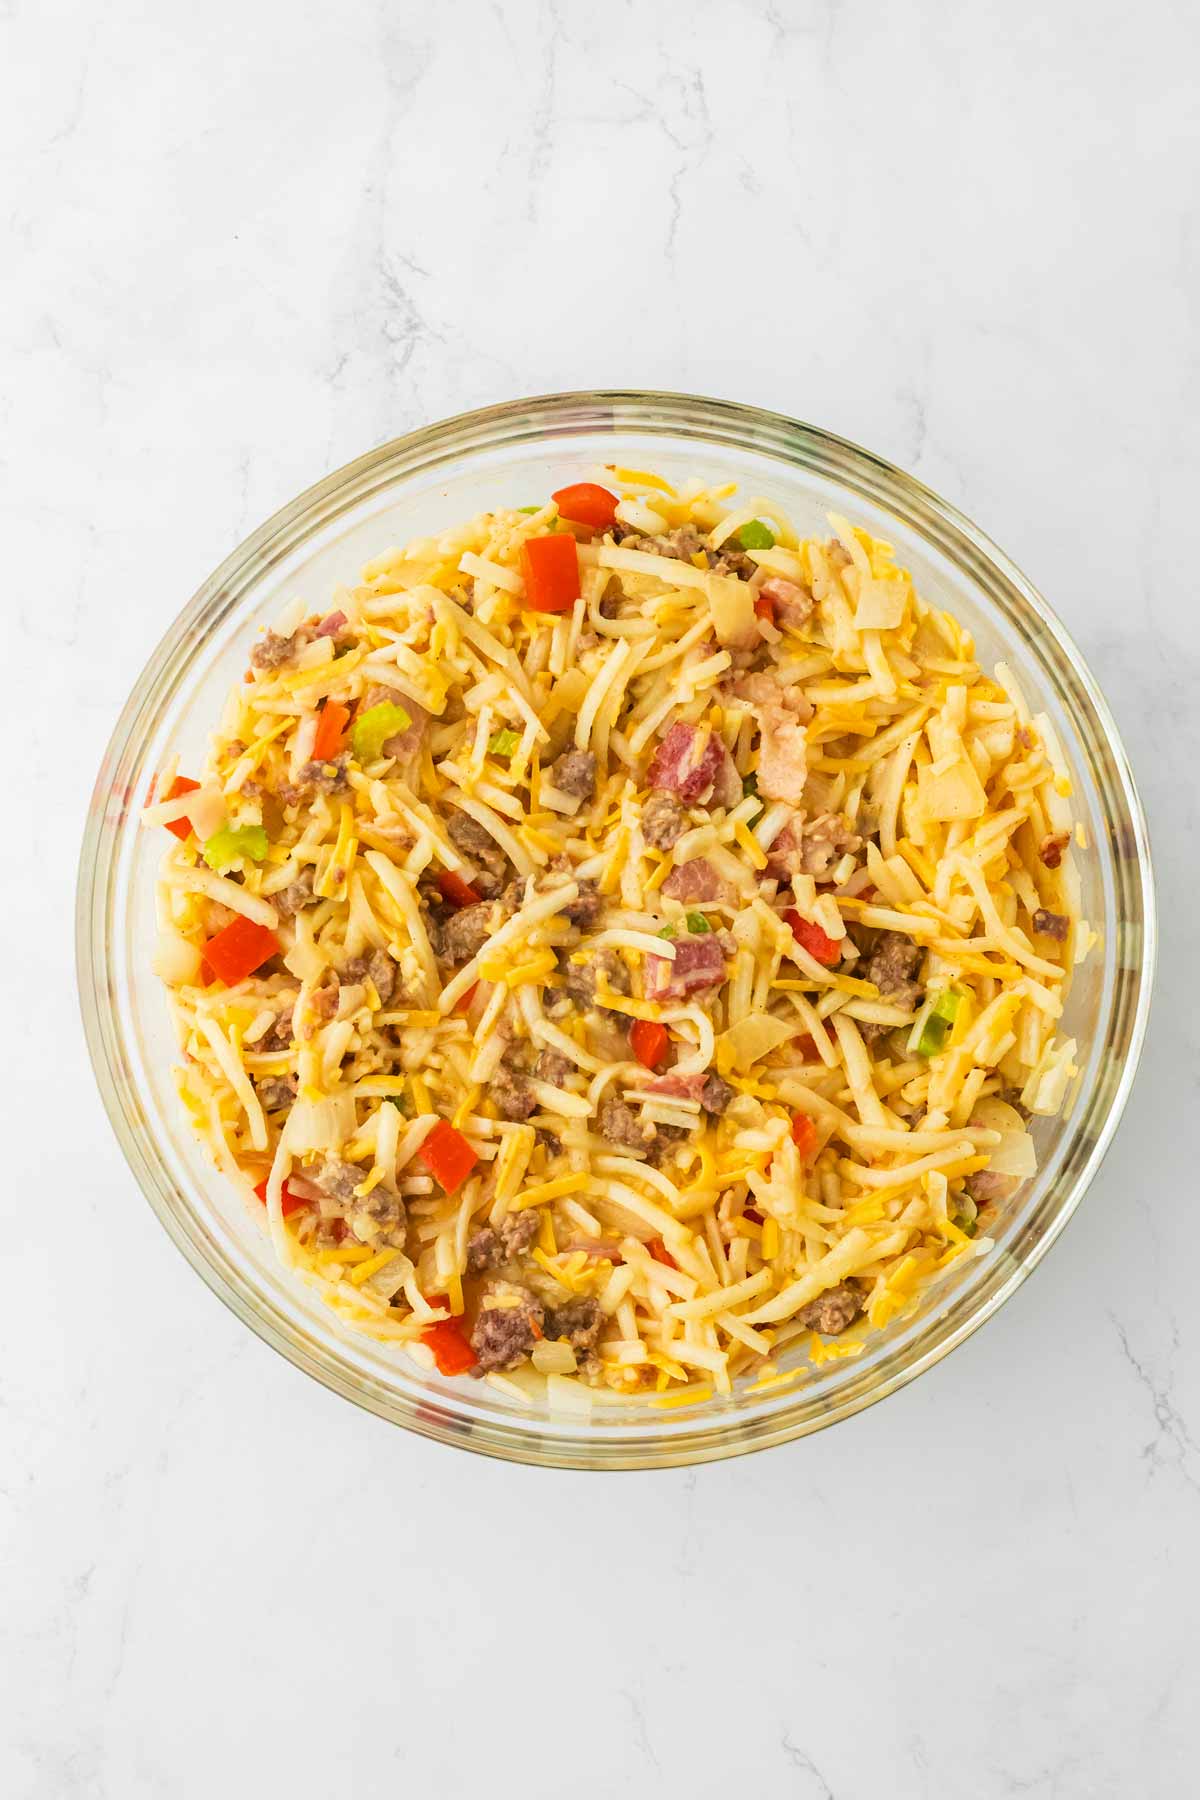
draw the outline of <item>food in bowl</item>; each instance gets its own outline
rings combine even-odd
[[[984,674],[962,625],[924,602],[886,544],[832,514],[827,532],[804,539],[772,499],[737,500],[734,489],[609,467],[530,508],[497,510],[380,556],[320,614],[299,601],[255,642],[196,777],[167,766],[143,818],[173,834],[160,871],[158,957],[184,1052],[177,1090],[217,1164],[263,1215],[281,1260],[359,1331],[407,1347],[448,1375],[481,1375],[521,1396],[543,1382],[562,1406],[650,1391],[666,1402],[791,1378],[780,1362],[855,1355],[955,1260],[988,1252],[988,1225],[1037,1166],[1028,1118],[1061,1111],[1076,1073],[1076,1045],[1057,1031],[1070,971],[1094,940],[1080,909],[1068,772],[1049,718],[1031,713],[1007,667]]]

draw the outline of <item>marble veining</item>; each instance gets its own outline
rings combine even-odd
[[[0,0],[0,476],[9,670],[4,880],[5,1299],[0,1312],[0,1793],[15,1800],[205,1800],[212,1795],[578,1794],[1111,1800],[1192,1792],[1200,1743],[1195,1595],[1200,1574],[1200,1345],[1192,1256],[1200,1044],[1196,926],[1200,670],[1192,528],[1200,473],[1200,301],[1195,8],[1062,0],[1031,10],[973,0],[660,0],[654,7],[562,0],[209,8]],[[99,1107],[78,1028],[70,954],[73,872],[93,768],[147,652],[198,582],[247,530],[329,468],[419,423],[511,396],[601,384],[692,390],[760,403],[825,425],[905,465],[976,518],[1040,584],[1083,648],[1119,719],[1150,813],[1162,899],[1162,980],[1143,1072],[1107,1163],[1059,1248],[994,1322],[914,1387],[835,1432],[732,1465],[606,1480],[496,1466],[405,1437],[320,1390],[250,1336],[193,1277],[134,1190]]]

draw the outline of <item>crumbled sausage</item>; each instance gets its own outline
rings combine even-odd
[[[691,1134],[687,1128],[659,1122],[651,1128],[653,1133],[647,1152],[649,1161],[656,1166],[660,1166],[672,1152],[679,1141],[688,1138]]]
[[[499,893],[497,902],[504,920],[520,909],[525,900],[526,879],[522,877],[506,884]]]
[[[865,972],[866,978],[875,984],[879,991],[897,1006],[911,1008],[922,993],[920,985],[914,978],[924,958],[921,946],[901,932],[884,932],[868,960]]]
[[[351,1228],[360,1240],[374,1242],[381,1237],[389,1238],[393,1243],[399,1245],[403,1243],[406,1214],[404,1200],[382,1184],[377,1184],[368,1195],[356,1201],[354,1209],[348,1215]]]
[[[699,1095],[702,1106],[707,1112],[718,1115],[723,1114],[735,1095],[735,1090],[731,1085],[718,1076],[710,1073],[705,1079]]]
[[[597,765],[596,756],[590,751],[572,751],[561,756],[546,769],[546,775],[552,786],[569,795],[583,799],[592,797],[595,789]]]
[[[688,560],[705,547],[703,537],[694,524],[688,523],[667,534],[648,536],[617,521],[612,534],[615,540],[627,549],[679,560]]]
[[[403,1199],[380,1182],[365,1196],[357,1195],[356,1190],[366,1178],[363,1170],[337,1157],[326,1157],[318,1172],[310,1176],[316,1186],[344,1213],[346,1225],[360,1242],[376,1244],[389,1242],[398,1247],[403,1247],[406,1228],[406,1211]]]
[[[748,580],[757,573],[757,564],[737,545],[736,538],[729,538],[716,550],[706,548],[704,553],[710,568],[717,574],[729,575]]]
[[[492,908],[490,902],[482,902],[462,909],[447,919],[440,932],[440,953],[444,960],[462,964],[476,955],[488,938]]]
[[[848,1327],[859,1315],[863,1308],[861,1293],[851,1283],[843,1283],[827,1290],[795,1313],[795,1322],[805,1328],[826,1336],[837,1335]]]
[[[577,897],[566,905],[562,912],[570,923],[580,927],[588,927],[594,923],[602,907],[603,902],[595,882],[587,879],[578,882],[579,891]]]
[[[603,1000],[597,1001],[596,992],[598,974],[603,977],[612,992],[622,995],[629,995],[631,988],[629,970],[621,957],[613,949],[605,948],[597,952],[592,962],[577,964],[568,959],[563,967],[565,992],[577,1007],[585,1009],[599,1004],[603,1007]]]
[[[562,1052],[548,1047],[542,1051],[538,1057],[533,1071],[536,1078],[556,1087],[563,1087],[566,1078],[574,1066]]]
[[[537,1101],[527,1077],[502,1065],[489,1086],[489,1094],[502,1118],[514,1121],[526,1120],[537,1107]]]
[[[293,1015],[298,990],[288,990],[276,997],[284,1008],[274,1022],[257,1042],[256,1047],[266,1051],[277,1051],[289,1048],[294,1038]]]
[[[471,1344],[476,1353],[478,1371],[482,1373],[513,1368],[526,1359],[542,1332],[544,1310],[540,1302],[528,1290],[509,1284],[499,1284],[485,1298],[471,1335]]]
[[[456,846],[493,876],[503,879],[508,867],[508,860],[489,833],[473,818],[465,812],[455,811],[448,818],[446,828],[449,836]]]
[[[312,992],[309,1001],[309,1014],[311,1019],[321,1023],[325,1022],[333,1016],[339,1004],[340,988],[337,980],[332,980]]]
[[[536,1208],[529,1208],[519,1213],[506,1216],[497,1230],[487,1225],[474,1232],[467,1242],[465,1273],[470,1276],[476,1276],[495,1269],[521,1255],[535,1240],[539,1227],[539,1215]]]
[[[272,671],[291,661],[297,651],[299,632],[286,637],[267,629],[264,635],[252,648],[250,658],[252,665],[260,671]]]
[[[1053,938],[1058,941],[1065,941],[1069,931],[1069,917],[1044,909],[1038,909],[1033,915],[1033,928],[1036,933]]]
[[[598,1301],[590,1296],[567,1300],[562,1306],[547,1308],[544,1318],[544,1335],[547,1340],[554,1341],[565,1338],[574,1350],[579,1364],[586,1367],[596,1362],[596,1345],[605,1321]]]
[[[359,982],[368,976],[377,991],[381,1003],[386,1006],[394,991],[396,979],[396,968],[390,957],[384,951],[376,950],[370,954],[353,958],[344,966],[343,979],[349,982]]]
[[[291,883],[280,892],[271,896],[272,903],[278,911],[286,916],[291,916],[313,903],[314,870],[312,865],[304,865]]]
[[[921,1000],[924,993],[921,984],[914,978],[922,963],[924,952],[913,940],[898,932],[883,932],[866,962],[862,973],[879,988],[881,997],[898,1007],[912,1011]],[[859,1031],[866,1042],[871,1043],[888,1034],[894,1028],[884,1022],[859,1022]]]
[[[471,855],[483,855],[495,847],[494,841],[486,830],[471,816],[465,812],[454,811],[447,821],[447,832],[456,846]]]
[[[643,835],[647,844],[655,848],[665,850],[671,848],[688,826],[687,814],[674,796],[666,792],[654,792],[643,805],[641,821]]]
[[[356,1188],[364,1181],[364,1173],[360,1168],[335,1157],[326,1157],[319,1172],[312,1178],[317,1186],[330,1197],[339,1200],[349,1200],[354,1197]]]
[[[601,1108],[598,1123],[599,1132],[609,1140],[627,1147],[643,1151],[655,1138],[655,1127],[651,1124],[643,1125],[631,1108],[622,1101],[607,1101]]]
[[[303,765],[299,773],[299,782],[302,787],[310,787],[330,795],[343,793],[348,790],[347,757],[343,755],[329,761],[310,761]]]
[[[265,1078],[257,1082],[256,1087],[258,1099],[265,1110],[269,1112],[276,1111],[291,1105],[297,1090],[297,1081],[295,1076]]]

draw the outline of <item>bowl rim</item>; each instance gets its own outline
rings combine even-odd
[[[742,1455],[801,1437],[865,1410],[926,1372],[990,1319],[1034,1271],[1074,1216],[1116,1133],[1136,1075],[1148,1025],[1157,952],[1155,882],[1146,818],[1120,731],[1086,660],[1037,587],[973,521],[915,477],[849,439],[770,410],[688,393],[616,388],[529,396],[450,416],[388,441],[330,472],[274,512],[227,555],[195,592],[156,643],[116,721],[102,759],[86,818],[76,888],[75,939],[78,990],[85,1037],[103,1103],[128,1166],[163,1227],[212,1292],[265,1343],[327,1387],[366,1410],[443,1444],[518,1463],[602,1471],[690,1465]],[[1105,742],[1133,841],[1127,861],[1136,871],[1141,937],[1134,977],[1136,992],[1121,1068],[1089,1150],[1038,1236],[980,1303],[860,1393],[836,1394],[815,1413],[777,1412],[746,1422],[733,1413],[711,1417],[694,1430],[661,1437],[649,1431],[625,1439],[526,1431],[518,1421],[491,1420],[468,1429],[436,1399],[418,1406],[309,1347],[277,1319],[238,1271],[216,1266],[166,1199],[163,1181],[129,1124],[137,1102],[122,1062],[95,947],[105,942],[115,834],[106,824],[110,777],[148,714],[161,711],[183,678],[202,622],[212,629],[239,600],[242,577],[252,568],[254,583],[322,527],[387,485],[389,473],[425,452],[453,455],[562,435],[565,439],[588,428],[613,435],[695,432],[698,443],[759,448],[804,467],[804,451],[820,458],[820,470],[875,501],[927,516],[1004,581],[1057,645],[1089,703]],[[491,430],[505,433],[500,439],[461,443]]]

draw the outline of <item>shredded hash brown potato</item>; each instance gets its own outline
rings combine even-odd
[[[1027,1120],[1061,1111],[1076,1073],[1076,1045],[1057,1031],[1070,971],[1095,940],[1079,912],[1069,775],[1048,718],[1032,714],[1007,668],[984,674],[962,625],[924,602],[889,547],[840,517],[804,541],[774,502],[612,467],[535,509],[497,511],[380,556],[318,616],[298,604],[254,645],[197,783],[165,768],[142,816],[172,834],[161,871],[156,969],[166,985],[183,1052],[177,1091],[217,1164],[262,1215],[281,1259],[352,1328],[411,1349],[418,1361],[581,1411],[597,1396],[657,1397],[662,1405],[793,1379],[802,1362],[855,1355],[952,1263],[989,1250],[988,1227],[1037,1167]]]

